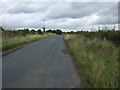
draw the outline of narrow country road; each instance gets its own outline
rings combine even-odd
[[[74,66],[74,65],[65,45],[63,38],[61,35],[54,35],[56,36],[51,36],[38,41],[32,43],[27,45],[22,48],[8,54],[4,55],[3,56],[2,61],[3,69],[2,84],[3,88],[66,88],[83,87],[82,84],[81,80]]]

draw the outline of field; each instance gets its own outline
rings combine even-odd
[[[100,34],[95,35],[93,32],[91,36],[91,33],[87,32],[80,32],[83,34],[78,33],[66,34],[62,35],[64,36],[64,39],[71,53],[74,58],[74,61],[77,66],[78,70],[81,72],[85,79],[86,85],[86,87],[91,88],[118,88],[119,81],[118,70],[118,49],[119,47],[117,41],[113,41],[115,40],[109,38],[109,41],[107,38],[103,38],[97,37],[99,35],[100,37]],[[115,35],[110,35],[113,37],[116,35],[112,33],[110,33]],[[102,34],[101,36],[103,36]],[[109,34],[108,35],[109,37]]]

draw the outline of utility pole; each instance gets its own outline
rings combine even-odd
[[[44,33],[45,31],[45,20],[43,20],[43,27],[42,28]]]

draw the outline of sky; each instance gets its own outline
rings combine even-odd
[[[42,28],[43,26],[43,20],[45,20],[45,25],[46,29],[62,29],[62,31],[72,31],[83,30],[98,29],[99,25],[101,28],[106,26],[111,29],[112,29],[115,25],[117,29],[118,19],[118,3],[116,2],[3,2],[1,3],[0,4],[0,20],[1,18],[0,26],[3,26],[4,28],[11,29],[26,28],[35,29]]]

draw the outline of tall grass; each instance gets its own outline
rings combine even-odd
[[[118,86],[118,60],[117,62],[118,56],[118,48],[114,46],[114,44],[104,39],[105,40],[102,40],[98,38],[92,38],[94,39],[87,38],[81,35],[70,35],[66,34],[68,35],[64,35],[64,38],[72,54],[75,59],[75,62],[80,71],[82,72],[85,77],[85,80],[87,84],[87,87],[92,88],[117,88]]]
[[[83,36],[90,38],[95,38],[96,37],[97,38],[106,39],[112,42],[113,43],[117,46],[119,46],[120,44],[120,40],[119,42],[120,38],[120,30],[115,30],[111,29],[113,30],[104,30],[94,31],[88,32],[90,31],[79,31],[75,32],[71,31],[72,32],[66,32],[69,34],[81,35],[85,35]]]
[[[31,35],[33,34],[28,34],[25,36],[18,36],[10,37],[6,37],[2,38],[2,51],[6,51],[20,46],[31,42],[36,41],[49,36],[54,34],[46,33],[48,34],[41,34],[43,35],[37,34],[35,34]]]

